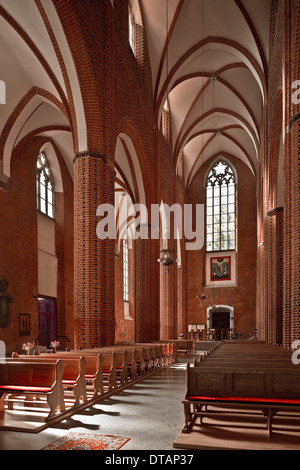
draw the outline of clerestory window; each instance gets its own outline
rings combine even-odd
[[[208,252],[234,250],[236,246],[236,204],[235,187],[236,183],[234,173],[231,167],[223,161],[219,161],[212,168],[208,175],[206,183],[206,249]]]
[[[37,209],[41,212],[47,215],[52,218],[54,217],[54,186],[53,179],[49,164],[45,154],[43,153],[39,153],[37,161],[36,186],[37,202]]]

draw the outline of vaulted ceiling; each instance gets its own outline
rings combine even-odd
[[[187,188],[202,164],[213,155],[228,154],[243,160],[255,174],[260,143],[260,130],[263,104],[266,98],[267,86],[271,0],[131,0],[136,19],[145,29],[151,67],[156,124],[160,127],[162,110],[167,100],[172,124],[172,141],[175,164],[182,153],[184,159],[185,177]],[[7,105],[1,106],[0,121],[0,156],[3,160],[3,173],[10,176],[10,152],[27,136],[36,134],[52,136],[65,159],[71,174],[74,145],[70,124],[70,102],[76,111],[79,150],[86,150],[86,132],[84,110],[77,76],[69,47],[54,6],[52,0],[0,0],[0,78],[7,86]],[[127,169],[118,167],[119,181],[129,180],[133,199],[141,197],[142,189],[139,182],[139,168],[135,172],[135,176],[126,176]],[[131,143],[124,135],[119,138],[117,146],[122,155],[131,156],[131,164],[136,167],[136,155],[130,151]]]
[[[230,154],[243,160],[255,174],[260,143],[260,129],[263,104],[266,98],[267,89],[271,0],[139,0],[147,38],[152,69],[153,91],[156,107],[156,119],[159,126],[162,109],[167,99],[172,125],[173,150],[175,163],[182,152],[184,158],[185,178],[187,187],[202,164],[213,155]]]

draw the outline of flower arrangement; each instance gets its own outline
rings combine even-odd
[[[34,346],[34,340],[33,343],[28,342],[23,344],[22,348],[23,350],[27,350],[27,352],[28,356],[30,351]]]
[[[60,344],[59,341],[52,341],[50,345],[50,347],[54,349],[55,351],[57,347],[59,347]]]

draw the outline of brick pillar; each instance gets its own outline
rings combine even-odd
[[[177,273],[177,338],[181,334],[183,334],[185,339],[187,336],[187,332],[186,309],[186,276],[187,274],[185,266],[178,266]]]
[[[157,240],[151,240],[150,235],[150,226],[145,224],[139,228],[141,234],[145,232],[145,238],[142,236],[136,240],[136,342],[147,342],[159,339],[159,327],[157,301],[157,276],[158,265],[157,258]]]
[[[160,267],[160,340],[166,340],[175,339],[177,338],[175,312],[175,277],[177,269],[176,261],[172,266],[168,267],[161,264]]]
[[[268,288],[267,305],[266,311],[267,315],[266,322],[267,320],[267,341],[271,344],[282,344],[283,310],[282,300],[283,290],[283,253],[282,249],[283,243],[283,208],[277,208],[268,212],[267,222],[266,226],[267,232],[266,236],[267,246],[268,265],[267,274],[267,284]]]
[[[100,220],[96,215],[98,206],[104,203],[109,204],[114,204],[114,173],[112,167],[105,162],[105,158],[100,154],[86,152],[76,156],[74,160],[74,293],[74,314],[75,348],[89,348],[99,346],[108,346],[114,344],[115,334],[114,305],[114,239],[99,240],[96,233],[97,224]]]
[[[291,236],[292,258],[291,275],[292,273],[291,298],[291,313],[290,336],[291,343],[300,339],[300,240],[299,236],[300,232],[300,194],[299,190],[300,172],[300,112],[292,122],[291,129],[291,162],[292,188],[291,201],[292,213]]]

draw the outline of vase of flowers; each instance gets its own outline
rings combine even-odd
[[[52,341],[50,345],[50,346],[53,350],[53,352],[56,352],[57,346],[58,348],[60,344],[59,341]]]
[[[23,345],[22,349],[27,351],[28,356],[30,354],[30,350],[34,348],[34,340],[33,343],[28,342],[23,344]]]

